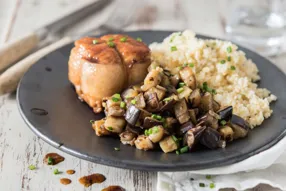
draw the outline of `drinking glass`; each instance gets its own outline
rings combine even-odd
[[[286,0],[221,0],[220,5],[220,10],[222,22],[224,26],[224,29],[229,39],[240,44],[247,46],[259,52],[264,55],[269,56],[273,55],[278,54],[283,43],[286,43],[285,37],[286,25]]]

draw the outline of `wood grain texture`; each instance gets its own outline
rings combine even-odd
[[[119,185],[123,187],[128,191],[151,191],[156,189],[156,173],[127,170],[109,167],[84,161],[59,151],[46,143],[33,134],[21,118],[16,105],[15,94],[0,96],[0,190],[11,191],[25,190],[30,191],[81,191],[85,190],[92,191],[97,191],[109,185]],[[181,30],[189,28],[199,33],[205,34],[213,36],[223,37],[223,31],[220,26],[219,19],[217,1],[204,0],[200,1],[192,0],[169,0],[167,4],[165,0],[146,0],[146,4],[139,12],[138,17],[133,25],[127,27],[128,30],[145,29],[176,30]],[[31,31],[76,8],[89,0],[22,0],[13,25],[11,28],[10,39],[13,39]],[[86,27],[94,27],[99,25],[108,15],[112,9],[108,9],[103,13],[87,19],[78,27],[75,26],[69,33],[71,34],[79,33]],[[92,173],[101,173],[105,175],[107,179],[104,183],[85,188],[77,182],[79,177],[91,174]],[[54,167],[45,166],[42,161],[43,156],[49,152],[56,152],[65,157],[65,161]],[[2,17],[2,10],[6,10],[13,11],[15,0],[8,1],[4,0],[0,0],[0,23],[8,23],[11,19],[12,13],[8,12]],[[65,173],[58,175],[52,174],[55,167],[64,172],[69,169],[73,169],[77,172],[73,175],[68,175]],[[286,65],[283,63],[286,57],[280,57],[274,58],[280,67],[286,72]],[[60,178],[70,178],[72,183],[66,186],[59,183]],[[36,165],[37,169],[32,171],[27,168],[31,164]],[[0,40],[6,35],[0,27]],[[260,190],[259,186],[256,190]]]

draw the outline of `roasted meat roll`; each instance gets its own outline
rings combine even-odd
[[[100,38],[86,37],[80,39],[75,42],[75,46],[71,51],[68,66],[69,71],[68,75],[70,82],[74,85],[79,98],[83,100],[97,113],[102,111],[102,98],[111,96],[116,93],[120,93],[123,89],[131,85],[139,83],[143,81],[147,73],[147,69],[150,64],[150,50],[145,44],[125,35],[106,35]]]

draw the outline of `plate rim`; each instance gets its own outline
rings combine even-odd
[[[224,167],[228,165],[237,163],[249,158],[272,147],[277,144],[280,140],[286,136],[286,129],[278,136],[270,142],[255,150],[251,152],[238,156],[234,156],[226,161],[222,159],[215,162],[216,163],[215,167],[210,164],[204,166],[204,168],[196,167],[192,165],[192,167],[190,170],[190,164],[174,165],[170,166],[170,164],[167,165],[161,164],[161,166],[147,164],[143,164],[140,162],[127,161],[123,162],[119,160],[109,159],[104,158],[97,156],[90,156],[86,153],[76,151],[65,146],[60,143],[58,143],[42,133],[35,127],[31,123],[25,115],[20,102],[19,93],[21,88],[22,80],[27,73],[26,72],[21,79],[18,85],[16,98],[17,102],[17,107],[19,111],[22,118],[29,128],[34,133],[43,140],[50,145],[66,153],[78,158],[91,162],[100,164],[119,168],[136,170],[151,171],[177,171],[196,170],[200,170],[218,167]],[[279,69],[272,61],[255,51],[237,43],[226,39],[213,36],[198,34],[196,32],[196,37],[212,38],[225,41],[229,41],[237,45],[242,48],[246,49],[250,52],[255,54],[268,61],[274,67],[286,77],[286,74]],[[172,33],[178,31],[168,30],[134,30],[130,31],[120,31],[121,33],[144,32],[163,32]],[[60,49],[73,43],[72,42],[51,52],[44,56],[47,56]],[[42,58],[35,63],[36,65]],[[98,36],[105,34],[95,35]]]

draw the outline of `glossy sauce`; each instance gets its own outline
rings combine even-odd
[[[65,158],[56,153],[50,153],[46,154],[46,155],[43,160],[45,164],[50,165],[55,165],[65,160]],[[53,164],[48,164],[48,158],[52,158]]]
[[[125,191],[125,189],[120,186],[114,185],[110,186],[109,186],[101,190],[102,191]]]
[[[66,173],[71,175],[72,174],[76,173],[75,172],[75,170],[67,170]]]
[[[87,175],[89,176],[84,176],[79,179],[79,182],[86,187],[88,187],[95,183],[101,183],[105,181],[106,180],[105,176],[101,174],[95,173],[96,174]]]
[[[60,181],[61,184],[66,185],[70,184],[72,181],[70,179],[66,178],[61,178]]]

